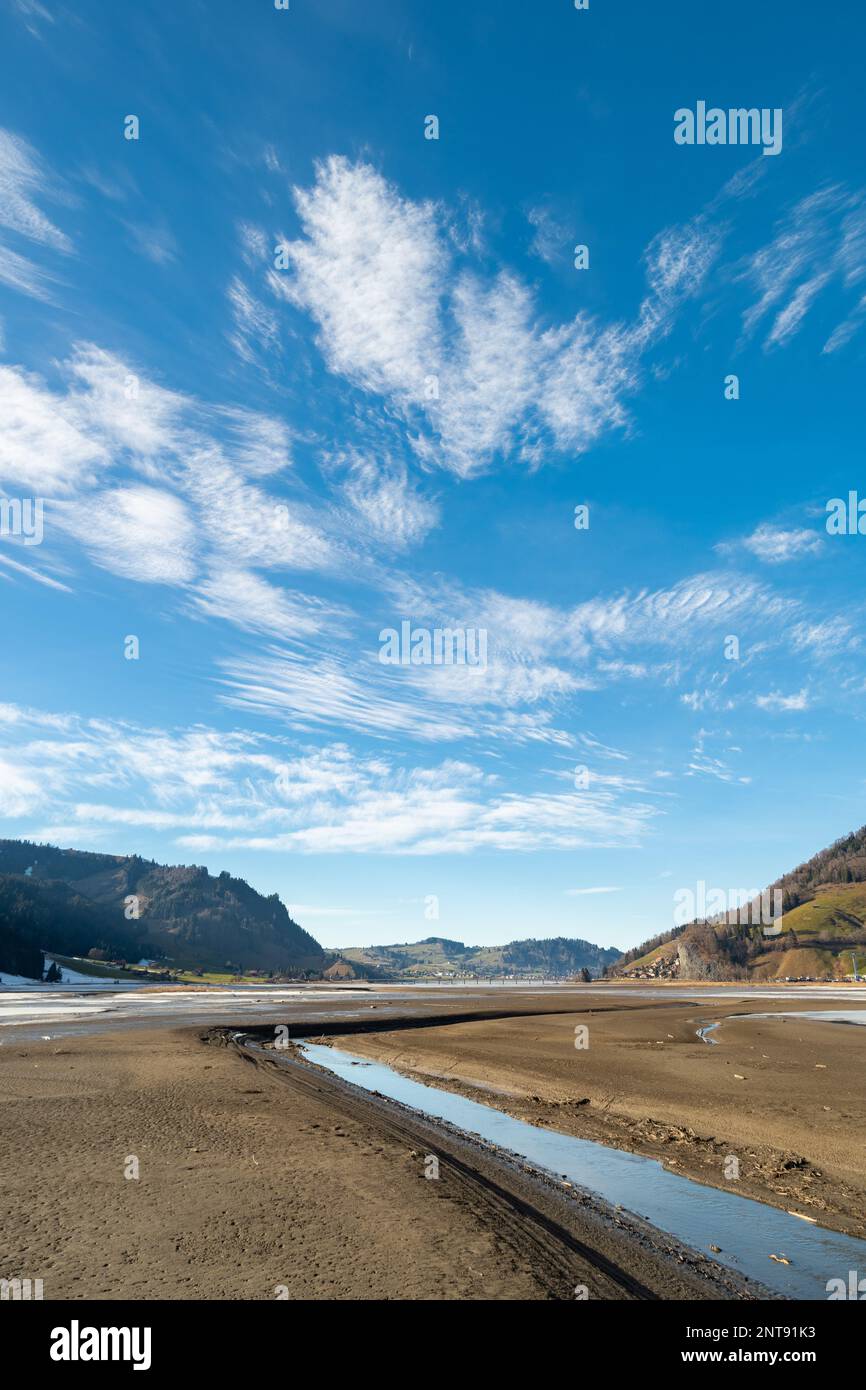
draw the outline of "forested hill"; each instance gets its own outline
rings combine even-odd
[[[135,856],[115,856],[5,839],[0,843],[0,971],[25,974],[21,963],[33,964],[37,950],[78,957],[96,950],[115,960],[164,959],[175,967],[245,970],[256,969],[292,974],[321,972],[326,956],[319,944],[292,919],[276,894],[265,898],[243,880],[224,872],[214,877],[200,866],[166,866]]]
[[[645,978],[717,979],[821,979],[846,977],[854,973],[866,974],[866,826],[843,837],[770,884],[763,894],[764,907],[761,911],[758,898],[736,910],[664,931],[621,957],[607,973]],[[776,917],[775,893],[780,895],[781,915]]]
[[[601,975],[606,966],[621,958],[617,948],[605,948],[578,938],[523,939],[500,946],[473,946],[443,937],[430,937],[418,942],[376,946],[343,948],[341,957],[358,965],[394,975],[470,975],[499,977],[512,974],[552,978],[572,978],[586,968],[593,976]]]

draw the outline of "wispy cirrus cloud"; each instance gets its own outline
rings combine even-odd
[[[37,583],[59,592],[72,593],[73,591],[69,586],[45,573],[34,565],[27,565],[13,559],[7,555],[0,553],[0,563],[17,574],[23,575]],[[2,574],[3,579],[11,578],[8,574]]]
[[[405,462],[387,456],[375,458],[355,449],[331,457],[326,462],[325,471],[335,482],[359,528],[394,551],[402,551],[422,540],[440,521],[440,510],[435,501],[422,495],[412,483]]]
[[[177,259],[179,249],[176,239],[168,226],[163,222],[141,222],[128,220],[124,224],[129,238],[130,244],[137,253],[157,265],[165,265]]]
[[[307,640],[325,631],[333,632],[346,616],[346,610],[303,592],[276,586],[249,570],[221,566],[202,577],[192,592],[190,600],[192,608],[205,616],[226,620],[250,632],[262,633],[285,640]]]
[[[599,886],[593,887],[574,888],[565,890],[567,896],[586,896],[608,894],[622,891],[621,887],[615,886]]]
[[[640,354],[668,331],[678,306],[698,289],[718,249],[711,227],[697,223],[660,234],[647,253],[648,293],[633,324],[600,324],[584,313],[565,323],[552,323],[540,313],[534,292],[513,270],[503,267],[489,275],[456,259],[445,208],[407,199],[371,165],[335,156],[318,164],[314,184],[294,192],[303,236],[283,244],[286,270],[270,269],[266,279],[273,293],[311,316],[317,326],[319,347],[332,374],[388,401],[404,418],[411,445],[421,460],[468,478],[489,468],[498,457],[513,454],[535,467],[544,448],[583,452],[606,432],[627,424],[625,398],[638,387]]]
[[[790,630],[790,640],[795,652],[816,652],[822,657],[847,651],[855,650],[861,646],[862,638],[853,623],[847,618],[837,616],[811,621],[803,621],[796,624]]]
[[[759,295],[743,314],[743,338],[747,341],[764,321],[764,351],[786,346],[799,331],[818,296],[835,279],[845,291],[858,288],[866,277],[866,195],[860,190],[852,191],[839,184],[824,187],[795,203],[777,223],[774,238],[742,262],[735,276]],[[825,352],[837,351],[853,336],[860,324],[861,306],[835,329],[823,347]]]
[[[142,582],[178,585],[190,581],[195,573],[196,539],[191,514],[180,499],[165,490],[143,485],[133,485],[102,491],[80,502],[56,502],[51,514],[60,526],[79,541],[97,565],[121,576]]]
[[[687,778],[696,777],[713,779],[728,784],[748,785],[752,780],[750,775],[736,772],[730,761],[730,754],[739,754],[741,750],[729,746],[719,748],[720,737],[717,731],[705,728],[699,728],[689,758],[685,774]]]
[[[2,366],[0,370],[0,412],[4,426],[0,434],[0,482],[13,486],[20,485],[37,494],[63,494],[94,481],[110,459],[105,442],[91,434],[82,420],[74,400],[66,400],[47,390],[39,379],[18,369]]]
[[[530,253],[552,266],[560,265],[565,261],[570,249],[570,242],[574,241],[562,214],[557,212],[550,204],[542,203],[528,209],[526,215],[528,221],[534,232],[529,248]]]
[[[40,207],[37,200],[55,194],[55,181],[33,147],[25,140],[6,129],[0,129],[0,226],[10,233],[38,246],[69,255],[73,248],[69,237],[50,220]],[[32,298],[49,300],[56,277],[55,269],[39,265],[5,242],[0,244],[0,281]]]
[[[49,9],[38,0],[13,0],[14,9],[21,15],[28,30],[34,37],[41,38],[42,32],[39,27],[40,22],[51,26],[55,21],[55,17]]]
[[[763,523],[739,542],[719,544],[716,548],[720,553],[729,553],[739,547],[746,550],[764,563],[775,565],[786,563],[806,556],[819,554],[825,546],[822,537],[816,532],[807,528],[786,527]]]
[[[252,565],[305,570],[334,567],[341,556],[337,528],[328,520],[333,535],[328,536],[319,521],[329,514],[289,494],[266,491],[260,479],[289,468],[289,432],[282,423],[248,409],[209,407],[154,383],[115,356],[89,344],[81,344],[60,367],[62,386],[54,387],[16,367],[0,367],[0,407],[5,423],[0,435],[0,484],[51,499],[59,528],[75,538],[99,567],[145,582],[188,583],[194,575],[193,555],[216,557],[240,570]]]
[[[430,766],[410,766],[377,756],[358,757],[343,742],[307,750],[274,738],[205,728],[161,730],[108,720],[83,720],[2,706],[0,720],[0,818],[44,815],[50,809],[52,824],[34,827],[33,835],[51,835],[61,827],[88,841],[110,834],[116,843],[126,829],[136,833],[145,828],[174,834],[177,845],[199,849],[249,848],[294,853],[464,853],[479,847],[506,851],[638,843],[649,829],[658,809],[611,788],[580,794],[511,792],[474,764],[451,758]]]
[[[503,690],[501,679],[487,668],[450,667],[445,675],[430,668],[399,668],[379,665],[371,633],[371,647],[365,654],[324,652],[315,653],[274,648],[252,660],[244,657],[225,661],[222,698],[229,707],[267,715],[295,729],[331,728],[375,735],[380,738],[433,742],[477,741],[485,737],[523,743],[529,741],[569,743],[568,735],[554,726],[549,708],[522,709],[528,695]],[[451,673],[456,673],[459,690],[452,684]],[[466,711],[467,703],[474,708],[470,716]]]
[[[0,225],[30,240],[64,252],[71,252],[72,246],[66,234],[53,224],[37,205],[36,199],[51,191],[51,179],[41,159],[29,143],[6,129],[0,129]]]
[[[292,272],[271,271],[271,289],[310,312],[318,325],[320,346],[330,370],[377,394],[402,397],[408,402],[421,400],[426,376],[436,371],[440,351],[439,304],[448,259],[440,243],[440,230],[434,205],[406,200],[371,167],[334,156],[319,165],[313,187],[295,190],[295,202],[304,233],[301,239],[285,244]]]
[[[242,360],[249,364],[259,362],[264,354],[276,355],[279,349],[278,319],[274,312],[254,295],[239,277],[235,276],[228,285],[227,296],[231,311],[233,327],[228,336],[230,343]]]
[[[803,689],[796,693],[786,694],[778,691],[774,691],[756,696],[755,703],[758,708],[770,712],[800,712],[808,709],[811,702],[807,690]]]
[[[10,288],[35,299],[50,300],[52,296],[52,289],[56,279],[53,273],[0,243],[0,282]]]
[[[158,384],[101,349],[82,344],[61,367],[62,390],[12,368],[0,368],[0,388],[10,426],[0,444],[0,482],[24,483],[38,493],[57,490],[48,511],[53,533],[73,538],[96,566],[126,579],[176,588],[183,612],[266,637],[277,645],[256,657],[227,658],[219,675],[222,701],[299,729],[347,730],[393,740],[541,743],[571,746],[567,713],[581,696],[619,681],[668,681],[712,652],[731,623],[756,638],[774,620],[808,621],[796,602],[745,576],[719,570],[690,576],[664,588],[598,595],[566,608],[489,589],[465,589],[440,577],[426,584],[372,559],[375,550],[397,556],[414,545],[439,520],[438,506],[415,485],[403,459],[355,452],[326,456],[323,470],[342,501],[336,509],[310,497],[297,480],[291,457],[292,432],[279,420],[229,406],[207,406]],[[377,661],[379,629],[406,620],[425,627],[471,628],[489,633],[487,665],[389,669]],[[316,575],[370,586],[364,619],[309,586]],[[702,707],[697,693],[683,701]]]

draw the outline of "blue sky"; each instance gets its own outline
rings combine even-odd
[[[294,1],[285,13],[267,1],[116,5],[4,0],[0,9],[0,499],[43,503],[43,536],[0,535],[0,584],[5,656],[0,694],[0,834],[228,869],[281,898],[325,945],[394,941],[437,933],[478,943],[565,933],[625,947],[673,924],[674,894],[683,887],[757,888],[863,821],[864,538],[826,533],[826,502],[865,487],[861,423],[866,315],[866,195],[863,171],[862,17],[855,7],[734,3],[713,16],[686,4],[545,4]],[[697,104],[783,110],[783,149],[675,144],[673,113]],[[407,622],[486,631],[486,667],[383,666],[379,632]],[[589,247],[589,269],[574,269],[574,246]],[[574,529],[576,505],[589,506],[589,529]],[[424,139],[427,116],[439,117],[439,140]],[[728,375],[739,377],[739,400],[724,399]]]

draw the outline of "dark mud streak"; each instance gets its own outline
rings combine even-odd
[[[334,1016],[320,1023],[314,1018],[292,1022],[288,1020],[251,1025],[247,1022],[239,1022],[235,1025],[222,1024],[209,1030],[214,1033],[229,1033],[234,1031],[261,1042],[274,1040],[275,1027],[286,1028],[288,1039],[303,1039],[442,1027],[459,1024],[527,1018],[572,1017],[577,1015],[619,1012],[619,1005],[579,1007],[572,1004],[565,1009],[529,1009],[477,1010],[454,1013],[422,1015],[382,1015],[374,1019],[353,1019]],[[666,1006],[667,1001],[650,1001],[637,1007],[651,1009]],[[690,1000],[676,1001],[677,1006],[692,1006]]]

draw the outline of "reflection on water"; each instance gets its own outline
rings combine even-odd
[[[704,1025],[696,1030],[696,1034],[706,1043],[716,1045],[719,1040],[709,1035],[720,1026],[718,1022],[714,1023]]]
[[[827,1281],[837,1277],[847,1281],[849,1270],[866,1274],[866,1242],[830,1231],[753,1200],[706,1186],[665,1170],[657,1161],[594,1142],[534,1127],[488,1106],[401,1076],[389,1067],[325,1046],[303,1043],[302,1052],[311,1061],[367,1090],[378,1092],[486,1140],[639,1215],[709,1257],[709,1247],[716,1244],[722,1252],[712,1258],[775,1291],[796,1299],[827,1299]],[[790,1264],[775,1263],[770,1255],[788,1258]]]

